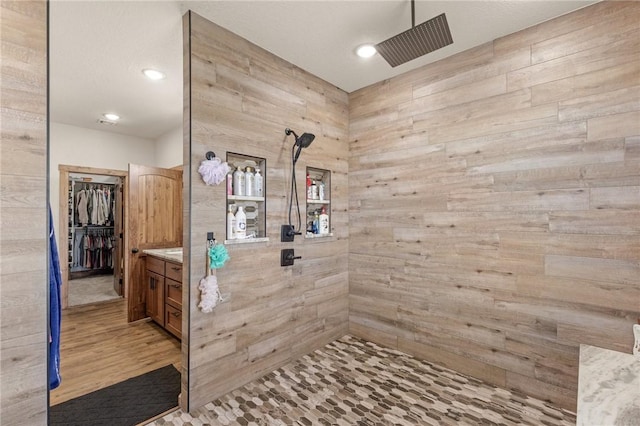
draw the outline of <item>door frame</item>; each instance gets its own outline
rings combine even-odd
[[[128,192],[127,186],[128,172],[123,170],[106,169],[82,166],[66,165],[60,164],[58,168],[60,174],[59,189],[59,225],[58,242],[60,265],[62,280],[60,293],[62,309],[68,308],[68,285],[69,269],[67,260],[69,255],[68,242],[68,205],[69,175],[75,173],[113,176],[122,178],[123,191],[123,202],[125,202]],[[124,282],[123,295],[126,299],[128,284],[128,280],[127,276],[128,268],[127,262],[124,262],[123,281]],[[127,222],[127,218],[123,214],[122,227]],[[120,240],[121,248],[122,253],[124,249],[124,245],[123,240]]]

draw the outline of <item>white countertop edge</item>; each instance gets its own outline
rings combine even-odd
[[[183,262],[183,258],[182,247],[178,247],[176,248],[149,249],[142,250],[143,253],[148,255],[157,257],[166,260],[182,264]],[[174,252],[179,250],[182,251],[178,254],[170,253],[166,252]]]

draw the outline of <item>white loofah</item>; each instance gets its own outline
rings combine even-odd
[[[210,160],[203,160],[200,165],[198,171],[201,175],[204,182],[208,185],[217,185],[226,179],[226,175],[229,173],[230,169],[229,165],[225,162],[221,162],[219,158],[215,157]]]
[[[201,292],[201,298],[200,302],[198,306],[204,313],[209,313],[213,311],[218,302],[223,300],[220,294],[216,276],[214,275],[209,275],[203,278],[202,278],[199,284],[199,289]]]

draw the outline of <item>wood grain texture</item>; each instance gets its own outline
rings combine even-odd
[[[21,425],[43,425],[47,423],[47,339],[48,251],[47,164],[47,7],[46,1],[3,1],[0,5],[0,18],[2,77],[0,81],[0,139],[0,214],[2,231],[0,235],[0,351],[0,417],[2,424]]]
[[[188,347],[188,405],[195,408],[345,334],[348,323],[348,174],[348,98],[347,94],[195,14],[185,15],[186,48],[185,75],[192,78],[186,81],[185,94],[189,100],[184,114],[191,118],[185,130],[191,151],[187,153],[185,165],[185,192],[191,203],[191,215],[185,217],[185,228],[191,231],[184,239],[191,259],[184,272],[183,305],[185,309],[183,344]],[[263,172],[266,186],[266,232],[269,242],[228,245],[230,261],[216,273],[221,293],[230,295],[230,300],[217,306],[213,313],[204,314],[197,306],[200,300],[199,282],[205,273],[205,254],[206,232],[213,231],[220,242],[225,234],[226,219],[224,186],[206,186],[196,170],[210,149],[223,159],[231,152],[266,158],[266,168]],[[288,126],[298,133],[309,132],[316,135],[313,144],[302,152],[296,168],[300,201],[305,199],[304,171],[306,166],[331,170],[331,218],[333,237],[307,240],[298,235],[293,243],[280,243],[280,225],[287,223],[288,194],[291,172],[291,150],[294,140],[283,132]],[[280,248],[293,248],[302,258],[292,267],[280,267]],[[301,201],[303,218],[306,205]]]
[[[180,342],[148,319],[128,324],[126,300],[120,300],[69,308],[63,312],[61,335],[61,370],[63,378],[61,386],[50,393],[50,404],[55,405],[173,363],[179,371],[181,354]]]
[[[182,170],[166,169],[139,165],[129,164],[128,179],[128,196],[125,204],[126,230],[124,239],[125,263],[128,268],[127,274],[128,278],[125,285],[129,308],[129,320],[134,321],[145,318],[146,287],[144,258],[142,253],[143,249],[182,247],[183,230],[182,215],[183,195]]]
[[[397,348],[503,386],[516,389],[575,410],[579,343],[587,343],[629,352],[633,342],[631,327],[640,313],[640,249],[638,235],[640,223],[639,96],[638,28],[639,2],[602,2],[492,42],[489,49],[474,49],[350,94],[349,223],[349,325],[353,334]],[[391,86],[401,88],[391,96]]]

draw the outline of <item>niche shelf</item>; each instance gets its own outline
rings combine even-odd
[[[307,181],[306,186],[306,229],[305,238],[309,239],[331,237],[333,236],[331,225],[331,173],[329,170],[312,167],[307,167],[306,170]],[[328,216],[328,226],[323,231],[320,223],[314,224],[314,222],[321,222],[319,217],[323,209]]]
[[[227,194],[225,206],[225,217],[226,219],[230,206],[234,215],[238,213],[238,208],[242,206],[246,216],[247,221],[246,226],[246,238],[237,238],[227,230],[226,235],[225,244],[243,244],[270,241],[266,235],[266,180],[265,176],[266,168],[266,159],[249,155],[227,152],[227,162],[231,168],[231,186],[227,181]],[[245,175],[243,189],[236,187],[237,179],[233,179],[233,173],[240,169]],[[248,191],[246,177],[247,169],[254,175],[253,182]],[[262,177],[262,185],[256,186],[255,174],[259,170]]]

